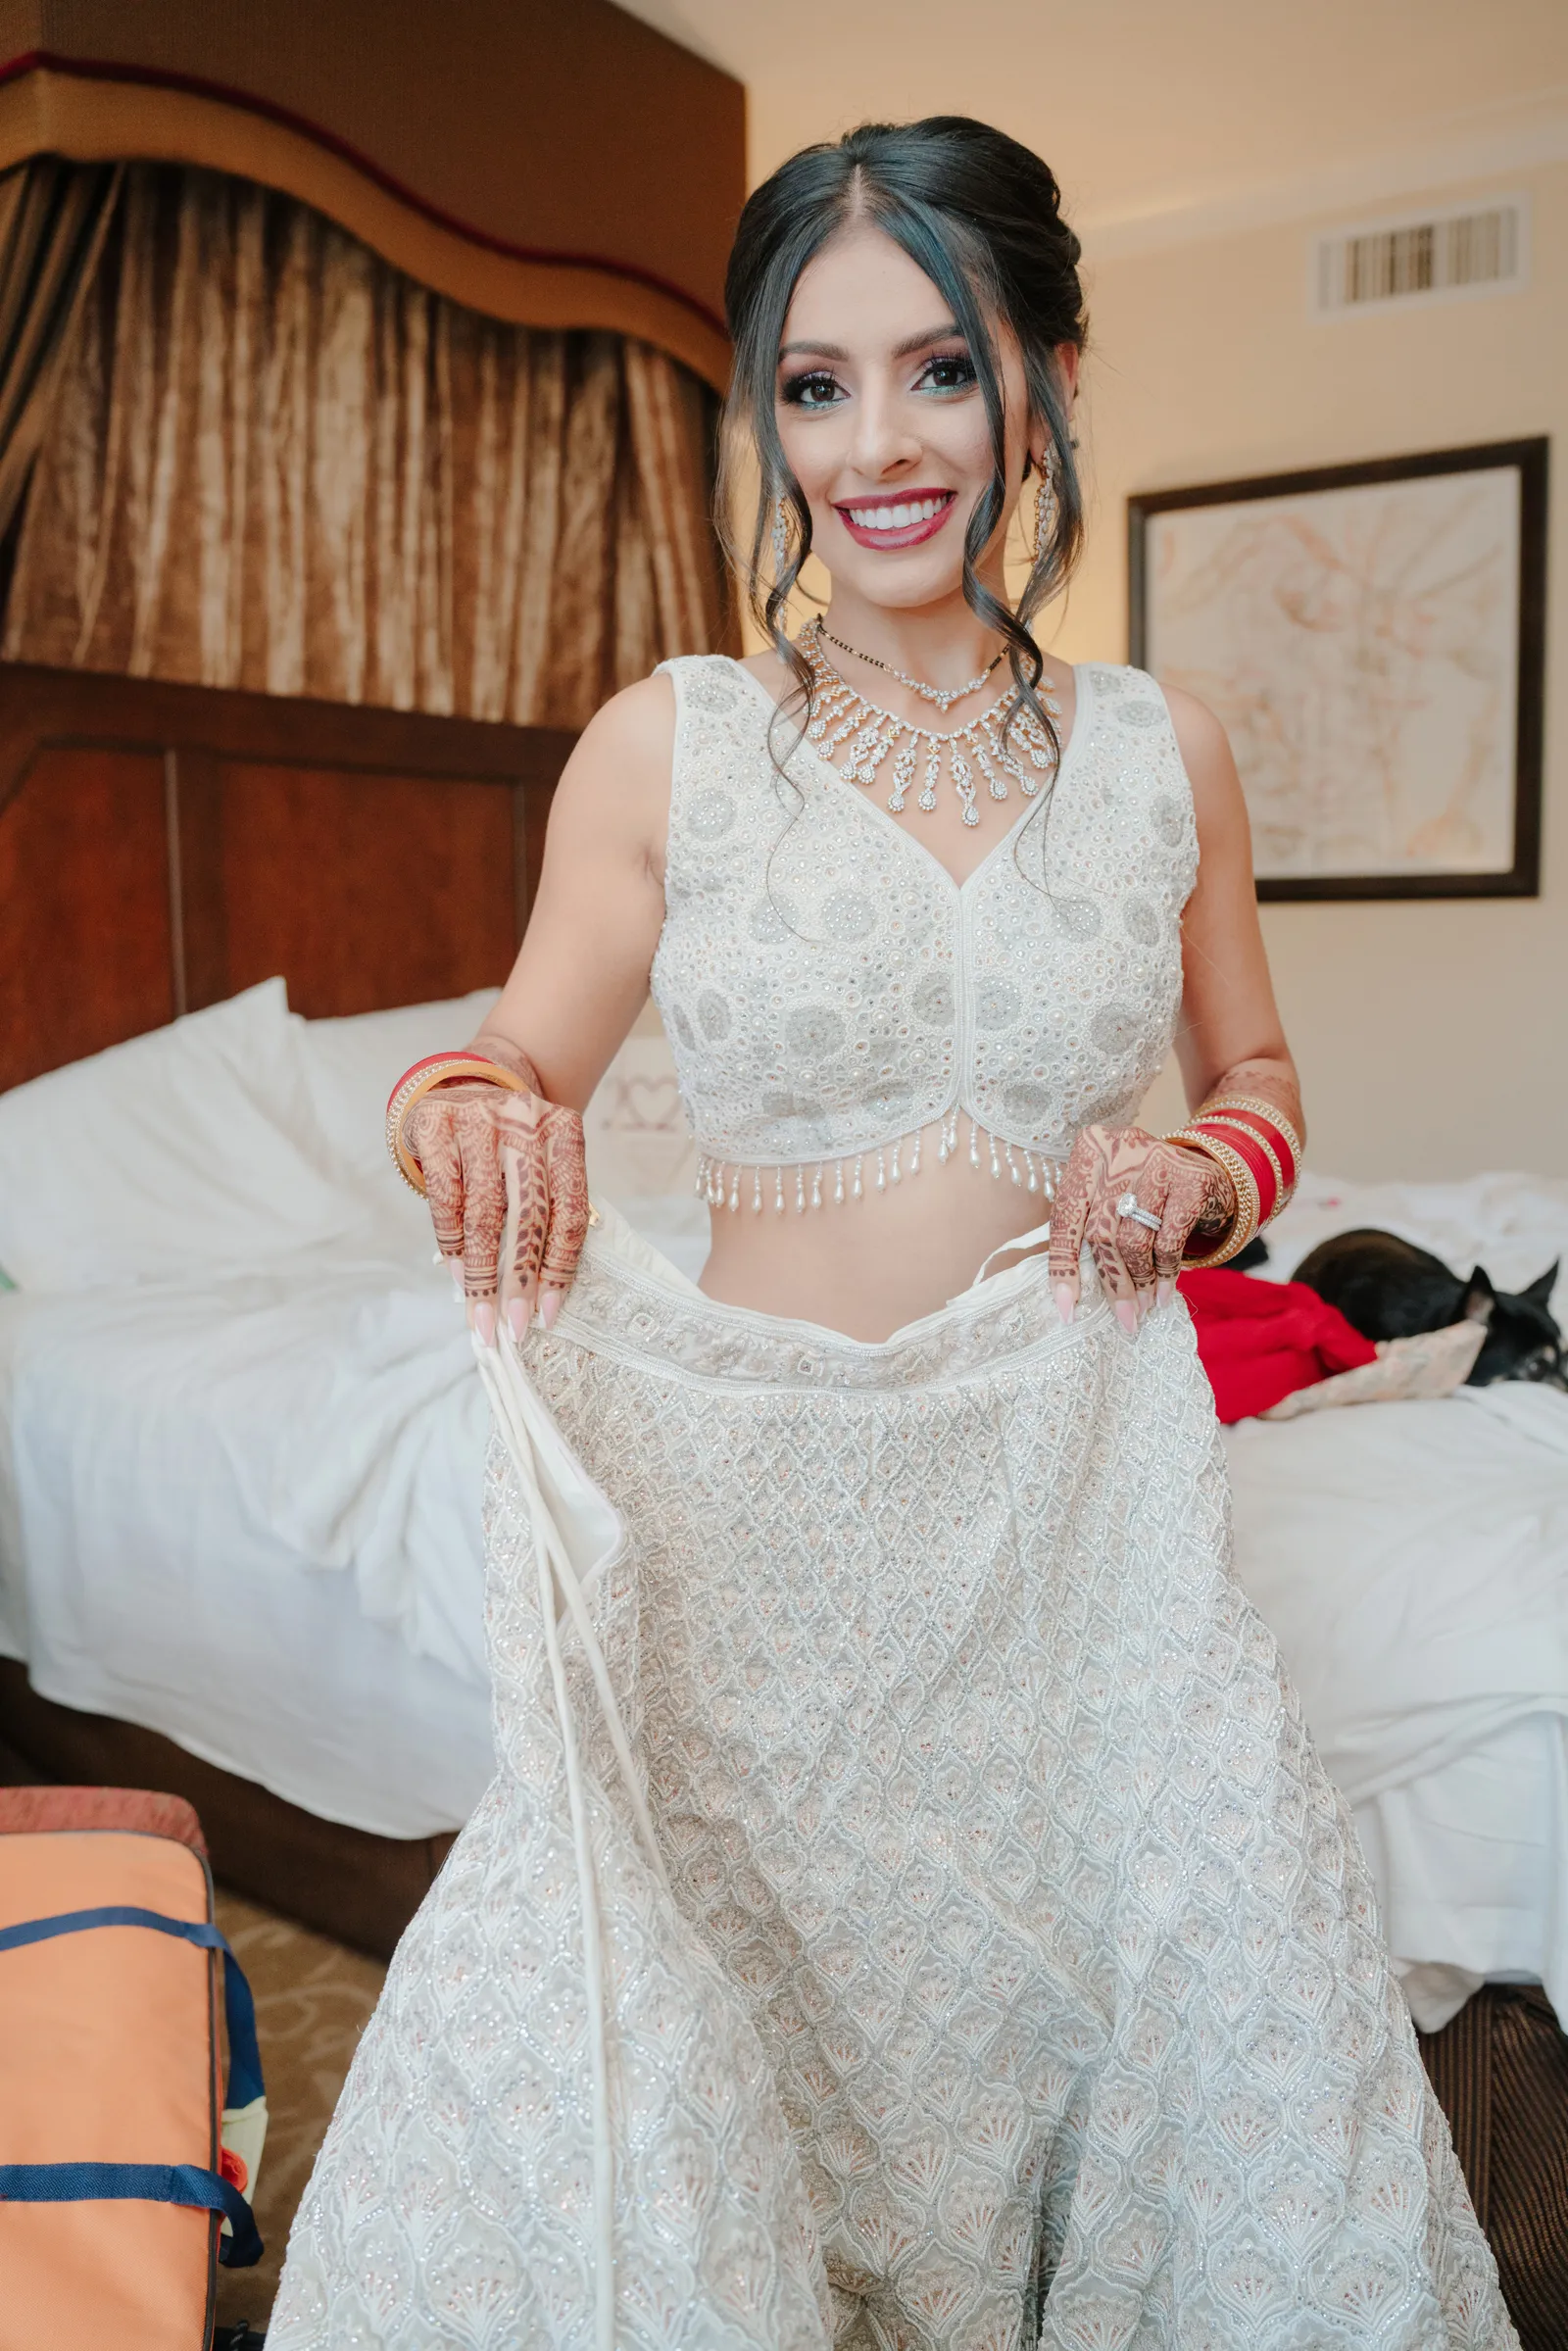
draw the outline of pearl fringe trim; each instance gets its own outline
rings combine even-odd
[[[700,1155],[693,1190],[712,1208],[738,1212],[744,1204],[760,1214],[766,1205],[782,1215],[789,1204],[798,1213],[864,1199],[868,1192],[881,1195],[921,1171],[922,1132],[917,1130],[873,1150],[811,1162],[762,1164],[731,1162],[706,1153]],[[966,1147],[970,1166],[1000,1182],[1005,1174],[1015,1186],[1050,1202],[1054,1198],[1063,1163],[1035,1151],[1004,1141],[969,1117]],[[954,1110],[942,1121],[936,1156],[944,1163],[959,1154],[959,1111]]]

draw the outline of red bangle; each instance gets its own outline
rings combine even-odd
[[[1270,1102],[1257,1097],[1221,1095],[1206,1102],[1198,1115],[1248,1125],[1279,1160],[1285,1199],[1294,1191],[1300,1172],[1302,1154],[1299,1139],[1285,1113]]]
[[[1191,1130],[1227,1145],[1245,1161],[1257,1187],[1259,1227],[1271,1220],[1280,1202],[1280,1167],[1250,1127],[1200,1116],[1191,1122]]]
[[[1274,1129],[1256,1113],[1252,1119],[1244,1119],[1226,1103],[1209,1107],[1202,1114],[1212,1128],[1219,1127],[1246,1138],[1266,1155],[1272,1172],[1274,1198],[1269,1217],[1276,1216],[1287,1203],[1293,1193],[1296,1158],[1284,1137],[1275,1137]],[[1281,1160],[1292,1169],[1292,1181],[1287,1180]],[[1260,1135],[1257,1130],[1260,1123],[1267,1130]]]
[[[1286,1194],[1294,1190],[1298,1172],[1290,1139],[1283,1130],[1252,1109],[1224,1104],[1224,1116],[1236,1124],[1248,1126],[1271,1149],[1279,1163]]]

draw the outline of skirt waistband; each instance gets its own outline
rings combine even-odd
[[[602,1210],[603,1222],[589,1234],[577,1275],[554,1327],[553,1338],[665,1373],[672,1371],[726,1386],[813,1391],[883,1393],[947,1383],[995,1371],[1013,1360],[1082,1346],[1112,1320],[1085,1259],[1082,1302],[1072,1324],[1064,1327],[1055,1308],[1044,1256],[1034,1256],[983,1280],[939,1310],[898,1330],[885,1342],[861,1342],[817,1324],[787,1319],[709,1298],[612,1210]]]

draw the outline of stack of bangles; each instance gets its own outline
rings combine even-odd
[[[426,1184],[418,1162],[404,1139],[407,1121],[416,1103],[441,1086],[462,1081],[484,1081],[508,1091],[527,1094],[530,1090],[523,1080],[502,1065],[487,1058],[467,1053],[448,1053],[429,1056],[415,1063],[399,1080],[389,1099],[386,1116],[386,1139],[388,1151],[405,1182],[422,1198],[426,1196]]]
[[[1186,1256],[1185,1265],[1192,1270],[1221,1265],[1238,1254],[1284,1207],[1294,1192],[1301,1165],[1301,1144],[1293,1126],[1273,1104],[1254,1098],[1223,1098],[1204,1104],[1189,1125],[1166,1136],[1164,1141],[1200,1150],[1227,1173],[1235,1190],[1238,1212],[1221,1245],[1200,1256]]]

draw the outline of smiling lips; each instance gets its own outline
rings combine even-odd
[[[901,493],[898,497],[835,503],[836,510],[853,539],[861,546],[883,549],[902,549],[921,543],[941,528],[954,509],[956,494],[950,490],[915,490]]]

